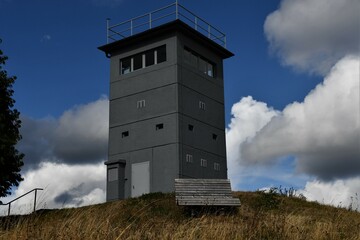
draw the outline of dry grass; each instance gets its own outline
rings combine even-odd
[[[190,216],[188,209],[176,206],[173,194],[150,194],[139,198],[73,209],[42,211],[26,216],[16,216],[0,218],[0,239],[114,239],[280,239],[360,239],[360,213],[339,208],[335,208],[305,201],[294,197],[287,197],[256,192],[241,192],[234,194],[242,200],[242,206],[236,211],[218,211],[206,209],[201,209],[195,217]]]

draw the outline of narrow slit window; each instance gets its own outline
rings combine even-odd
[[[160,130],[164,128],[164,124],[162,123],[160,124],[156,124],[156,130]]]
[[[186,154],[186,162],[189,163],[193,163],[193,155],[189,154]]]
[[[214,170],[216,171],[220,171],[220,164],[218,163],[214,163]]]
[[[199,101],[199,108],[203,110],[207,109],[206,108],[206,106],[205,102],[201,101]]]
[[[201,159],[201,166],[203,167],[207,167],[207,160],[205,159]]]
[[[137,101],[137,108],[143,108],[147,105],[144,104],[146,104],[145,100],[141,100]]]
[[[129,136],[129,131],[126,131],[122,132],[122,138],[124,138]]]

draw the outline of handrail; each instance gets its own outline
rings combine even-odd
[[[36,201],[37,195],[37,191],[41,190],[45,190],[41,188],[35,188],[30,191],[20,196],[5,204],[4,204],[0,202],[0,205],[9,205],[8,212],[8,216],[10,215],[11,205],[11,203],[29,194],[34,191],[35,191],[34,203],[33,212],[35,212],[36,208]]]
[[[107,43],[114,41],[120,40],[149,29],[153,28],[157,23],[159,26],[159,21],[163,19],[162,23],[169,22],[176,19],[183,20],[184,22],[187,21],[187,25],[191,26],[197,31],[216,43],[226,48],[226,38],[225,34],[218,29],[211,25],[206,21],[202,18],[196,15],[191,11],[187,9],[183,6],[176,1],[176,2],[153,11],[130,19],[114,25],[110,25],[110,18],[107,19]]]

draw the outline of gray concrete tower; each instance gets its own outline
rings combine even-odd
[[[204,178],[227,179],[224,109],[224,93],[223,60],[234,55],[214,40],[212,32],[205,36],[199,29],[198,23],[200,18],[196,19],[193,26],[181,20],[179,11],[175,19],[154,27],[150,15],[149,28],[134,34],[132,28],[130,36],[125,36],[110,27],[107,29],[123,38],[99,47],[110,59],[110,98],[109,148],[107,166],[107,201],[139,196],[151,192],[174,192],[174,178]],[[175,3],[176,8],[183,7]]]

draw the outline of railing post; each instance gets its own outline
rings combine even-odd
[[[197,20],[198,20],[196,15],[195,18],[195,30],[197,30]]]
[[[36,209],[36,205],[37,193],[37,189],[35,189],[35,193],[34,202],[34,207],[33,211],[35,214]]]
[[[211,28],[209,24],[208,25],[208,38],[212,39],[211,38],[211,33],[210,35]]]
[[[108,45],[109,42],[109,24],[110,18],[108,18],[106,19],[107,29],[107,38],[106,41]]]
[[[11,203],[9,203],[8,214],[9,217],[10,215]]]
[[[224,48],[226,48],[226,36],[224,34]]]
[[[131,19],[130,24],[130,28],[131,34],[130,34],[132,37],[133,33],[133,19]]]
[[[178,16],[178,0],[176,0],[176,4],[175,2],[176,6],[176,21],[179,17]]]
[[[151,30],[152,26],[152,15],[150,11],[149,16],[149,27]]]

